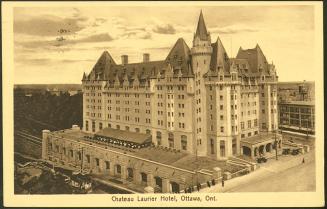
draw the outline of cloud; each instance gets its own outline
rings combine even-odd
[[[79,42],[109,42],[114,40],[113,36],[112,38],[108,33],[101,33],[103,34],[98,34],[89,36],[85,38],[78,40],[76,41]]]
[[[87,27],[82,23],[85,23],[89,18],[78,15],[72,18],[62,18],[57,16],[49,15],[42,15],[44,16],[33,17],[29,19],[25,20],[14,20],[14,33],[18,33],[37,36],[56,36],[62,34],[68,35],[70,34],[74,34],[79,31]]]
[[[161,34],[174,34],[176,33],[176,29],[170,24],[165,24],[167,25],[158,25],[154,27],[156,28],[153,28],[153,32]]]
[[[256,32],[260,31],[256,28],[251,27],[249,26],[237,24],[233,25],[227,26],[226,27],[222,27],[210,28],[210,32],[212,33],[227,34],[233,34],[245,32]]]
[[[143,48],[146,50],[169,50],[173,47],[166,46],[168,47],[157,47]]]
[[[86,43],[105,42],[109,42],[115,40],[107,33],[103,33],[101,34],[97,34],[85,37],[85,38],[78,39],[72,40],[74,39],[66,39],[62,36],[58,37],[57,38],[53,40],[35,41],[19,42],[17,41],[14,43],[18,45],[16,46],[20,46],[26,48],[42,48],[49,49],[52,47],[59,47],[63,46],[72,45],[80,43]]]
[[[16,58],[15,56],[15,64],[20,65],[31,65],[35,66],[39,65],[43,66],[45,65],[62,63],[65,64],[73,63],[90,62],[94,62],[94,60],[90,59],[68,59],[58,60],[46,58],[26,58],[21,56],[17,56]]]

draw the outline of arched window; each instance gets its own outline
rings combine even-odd
[[[181,137],[181,144],[182,150],[187,150],[187,136],[183,135]]]
[[[220,140],[220,155],[221,157],[225,157],[225,141],[224,140]]]
[[[168,137],[169,147],[172,148],[174,147],[174,137],[173,133],[169,132],[171,133],[168,133]]]
[[[157,140],[157,144],[160,145],[161,145],[161,138],[162,138],[160,130],[159,132],[158,130],[156,136]]]
[[[89,124],[87,120],[85,122],[85,130],[88,131],[89,129]]]
[[[215,154],[214,145],[214,139],[210,139],[210,142],[211,154]]]

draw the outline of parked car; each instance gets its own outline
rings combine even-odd
[[[297,149],[293,149],[295,150],[292,150],[291,154],[294,155],[298,155],[299,154],[299,150]]]
[[[267,158],[263,157],[259,157],[258,159],[257,157],[257,162],[260,163],[266,163],[267,162]]]
[[[291,154],[290,153],[290,149],[283,149],[283,150],[282,154],[285,155]]]

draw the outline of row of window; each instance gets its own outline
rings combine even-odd
[[[88,90],[97,90],[95,89],[100,90],[101,90],[101,86],[85,86],[85,89]]]
[[[184,91],[185,87],[180,85],[178,85],[177,88],[177,90],[182,91]],[[175,90],[173,89],[177,87],[175,86],[168,85],[167,88],[167,90]],[[164,88],[163,87],[165,86],[158,85],[157,88],[157,90],[163,90]]]
[[[174,134],[170,132],[169,134],[168,132],[168,143],[170,148],[175,148],[175,145]],[[182,150],[187,150],[187,136],[183,135],[182,134],[180,141],[181,139],[181,146]],[[157,143],[159,146],[162,145],[162,135],[160,131],[157,131],[156,135]]]
[[[252,128],[252,120],[248,120],[247,123],[247,128]],[[253,121],[253,127],[257,127],[258,125],[258,121],[259,120],[255,119]],[[244,130],[245,128],[244,122],[241,122],[241,129]]]

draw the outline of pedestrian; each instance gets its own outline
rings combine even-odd
[[[305,159],[303,157],[302,163],[304,164],[305,163]]]
[[[207,181],[207,185],[210,189],[211,186],[209,181]]]
[[[224,187],[224,179],[222,179],[222,187]]]
[[[197,190],[199,193],[200,188],[198,183],[197,186]]]
[[[212,179],[212,185],[215,185],[215,181],[216,180]]]

